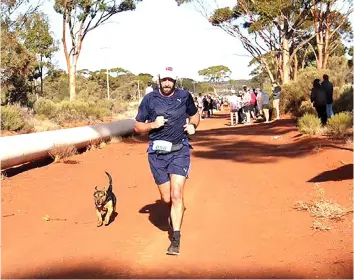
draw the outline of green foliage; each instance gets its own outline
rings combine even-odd
[[[127,111],[128,107],[124,102],[120,101],[115,101],[113,105],[112,112],[116,114],[121,114]]]
[[[27,93],[31,91],[31,84],[27,76],[32,72],[35,66],[35,56],[27,50],[19,41],[16,36],[16,34],[5,29],[3,25],[1,25],[1,63],[2,71],[0,76],[2,89],[1,104],[8,104],[19,102],[24,105],[27,105]]]
[[[300,106],[296,114],[297,117],[301,117],[306,114],[317,115],[317,111],[316,110],[313,106],[310,100],[304,100],[306,101],[302,101]]]
[[[348,66],[348,59],[344,56],[333,56],[328,59],[327,69],[331,71],[330,77],[329,77],[334,86],[340,88],[345,84],[350,81],[351,75],[352,75],[352,71]]]
[[[321,130],[321,120],[315,115],[306,113],[298,120],[299,132],[304,134],[315,135],[319,134]]]
[[[344,86],[342,89],[338,98],[334,100],[334,105],[333,103],[334,111],[334,112],[339,113],[339,112],[348,111],[350,112],[353,111],[353,86]]]
[[[69,97],[69,78],[67,74],[63,71],[59,71],[55,70],[46,77],[44,81],[44,96],[45,98],[53,100],[55,102],[59,102]]]
[[[88,103],[84,101],[77,100],[69,101],[63,100],[59,105],[58,113],[55,119],[59,123],[71,122],[84,121],[90,118],[98,119],[102,121],[105,116],[111,116],[111,112],[106,108],[101,108],[97,106],[93,101]]]
[[[58,110],[58,106],[53,101],[48,99],[40,98],[39,100],[35,102],[34,107],[34,112],[39,115],[43,115],[50,119],[52,119],[56,117]]]
[[[335,78],[336,74],[330,70],[319,70],[312,67],[307,67],[304,71],[300,71],[297,80],[291,82],[287,84],[282,87],[282,91],[280,104],[280,108],[282,112],[287,113],[289,112],[297,115],[302,102],[310,99],[310,94],[313,84],[314,79],[318,78],[322,79],[323,74],[329,74],[331,82],[333,77]]]
[[[233,15],[233,13],[229,7],[224,7],[226,8],[220,8],[214,11],[214,14],[209,18],[209,22],[210,22],[214,25],[218,25],[226,21],[228,21],[232,19]]]
[[[54,52],[58,50],[58,48],[50,32],[50,29],[48,16],[43,13],[34,13],[31,17],[27,18],[23,25],[19,29],[18,33],[24,41],[24,45],[31,53],[40,55],[47,58],[51,56]]]
[[[20,130],[24,127],[26,123],[23,116],[22,115],[20,108],[13,106],[1,106],[1,129],[3,130],[16,131]]]
[[[218,82],[223,81],[223,80],[231,75],[231,71],[227,66],[221,65],[217,65],[219,66],[212,66],[202,70],[198,71],[198,74],[205,77],[209,82]]]
[[[330,136],[337,139],[341,139],[345,137],[349,128],[353,127],[353,119],[352,115],[348,112],[342,112],[337,114],[336,114],[329,119],[328,118],[327,125],[327,129]]]

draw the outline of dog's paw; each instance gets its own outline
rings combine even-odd
[[[109,222],[109,220],[105,220],[104,223],[105,226],[108,226]]]
[[[99,227],[103,225],[103,222],[101,221],[97,223],[97,227]]]

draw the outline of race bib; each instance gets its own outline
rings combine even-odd
[[[152,149],[155,151],[162,151],[171,152],[172,148],[172,143],[168,141],[160,140],[155,140],[157,141],[153,141],[153,144]]]

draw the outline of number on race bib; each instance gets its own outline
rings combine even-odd
[[[167,141],[159,140],[157,140],[153,142],[153,146],[152,149],[156,151],[163,151],[170,152],[172,149],[172,143]]]

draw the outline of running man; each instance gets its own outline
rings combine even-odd
[[[160,193],[161,199],[166,205],[170,213],[170,217],[169,221],[172,222],[173,233],[171,243],[166,253],[170,255],[177,255],[180,253],[181,225],[185,207],[183,193],[185,182],[190,170],[190,151],[191,147],[186,136],[194,134],[200,120],[199,114],[192,97],[188,91],[175,88],[177,79],[172,67],[167,67],[159,73],[159,88],[144,97],[139,107],[136,118],[135,131],[138,133],[149,133],[149,138],[148,159],[151,171]]]

